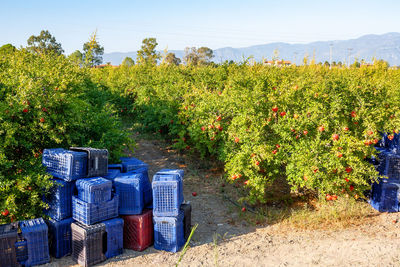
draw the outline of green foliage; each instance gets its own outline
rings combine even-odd
[[[79,66],[83,66],[83,54],[78,50],[74,51],[76,52],[71,53],[68,57],[69,60],[73,63]]]
[[[109,101],[109,90],[93,83],[88,74],[89,69],[83,69],[74,64],[64,57],[52,54],[37,55],[23,50],[7,55],[0,55],[0,193],[0,211],[8,210],[10,215],[4,216],[0,215],[0,222],[8,222],[12,219],[25,219],[40,216],[45,205],[42,201],[42,197],[51,186],[50,177],[41,165],[41,154],[45,148],[79,146],[89,146],[109,149],[111,156],[110,161],[116,160],[122,153],[125,144],[130,145],[130,140],[124,131],[114,106]]]
[[[12,53],[17,49],[11,44],[6,44],[0,47],[0,54],[8,54]]]
[[[104,53],[104,47],[103,47],[98,43],[97,38],[97,31],[95,31],[91,36],[88,42],[84,43],[83,48],[84,53],[83,54],[83,60],[85,64],[85,66],[89,67],[93,67],[101,64],[102,62],[102,56]]]
[[[176,148],[197,153],[204,157],[214,156],[225,163],[226,178],[248,192],[248,201],[255,202],[266,202],[265,187],[279,177],[285,177],[294,190],[313,190],[322,195],[326,194],[347,195],[359,198],[377,176],[374,167],[365,160],[376,153],[373,145],[380,137],[379,132],[389,132],[398,131],[400,127],[400,115],[398,107],[400,96],[398,85],[400,81],[400,72],[379,67],[344,69],[327,67],[320,65],[284,68],[272,68],[260,65],[247,65],[225,64],[218,67],[210,66],[199,67],[187,66],[160,66],[151,68],[137,67],[126,69],[95,70],[97,79],[121,97],[126,97],[126,106],[135,119],[144,126],[143,130],[159,133],[165,138],[173,141]],[[332,134],[338,134],[338,141],[333,140]]]
[[[206,65],[210,63],[210,61],[213,57],[213,52],[210,48],[206,47],[201,47],[197,49],[196,47],[186,47],[185,50],[184,60],[187,66],[188,65],[196,66],[199,65]]]
[[[176,65],[176,66],[180,64],[181,63],[181,59],[177,57],[176,57],[175,53],[169,52],[171,53],[166,54],[164,61],[165,64],[172,65]]]
[[[61,43],[57,43],[55,37],[52,36],[48,30],[42,30],[38,36],[33,35],[29,37],[27,41],[28,47],[27,45],[27,50],[28,50],[35,53],[41,54],[50,53],[54,53],[58,55],[61,55],[64,51],[62,48]]]
[[[142,41],[142,45],[141,48],[137,53],[137,61],[139,64],[146,65],[156,65],[157,61],[160,57],[159,53],[155,50],[158,44],[156,40],[156,38],[146,38]]]
[[[130,67],[134,65],[135,64],[133,59],[130,57],[125,57],[125,59],[123,60],[121,65],[126,67]]]

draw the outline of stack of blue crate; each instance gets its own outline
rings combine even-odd
[[[163,250],[173,252],[177,252],[185,244],[184,223],[184,211],[180,208],[184,201],[183,192],[183,178],[184,174],[183,170],[177,170],[165,169],[158,172],[154,175],[152,183],[153,197],[154,245],[155,249]]]
[[[48,224],[50,254],[55,257],[58,258],[71,254],[72,250],[71,248],[72,240],[71,232],[72,214],[72,197],[75,186],[75,180],[86,177],[87,175],[87,153],[55,148],[57,149],[45,149],[43,153],[42,163],[46,168],[47,172],[54,176],[53,181],[54,185],[50,193],[45,196],[45,201],[49,207],[45,210],[45,214],[51,218],[45,222]]]
[[[376,168],[380,175],[386,178],[379,178],[377,183],[372,184],[370,203],[372,207],[381,212],[400,212],[400,201],[399,197],[400,191],[400,134],[392,134],[393,138],[388,138],[388,135],[385,134],[377,148],[378,154],[378,158],[372,160],[376,167]]]

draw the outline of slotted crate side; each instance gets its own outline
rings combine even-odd
[[[87,154],[83,152],[79,152],[66,150],[61,148],[57,148],[55,149],[44,149],[43,154],[42,160],[42,164],[46,167],[47,172],[56,177],[62,179],[66,181],[72,181],[81,178],[86,177],[87,173]]]
[[[25,265],[24,264],[28,258],[28,254],[27,241],[23,238],[21,234],[19,234],[17,240],[16,244],[15,242],[16,258],[17,262],[21,264],[21,265]]]
[[[189,201],[188,203],[183,203],[181,206],[181,210],[183,211],[184,215],[183,223],[184,227],[184,236],[185,240],[187,240],[190,234],[191,230],[191,217],[192,207]]]
[[[78,263],[83,266],[91,266],[101,262],[105,260],[106,258],[104,254],[103,245],[105,234],[105,225],[102,223],[90,226],[86,226],[77,222],[73,222],[71,226],[72,234],[72,259]]]
[[[114,218],[116,219],[113,219],[102,222],[105,226],[105,230],[107,234],[107,249],[105,253],[105,255],[107,259],[113,257],[114,257],[123,253],[123,231],[124,223],[123,219],[119,218]]]
[[[113,198],[109,201],[100,204],[88,203],[79,199],[75,196],[72,197],[73,207],[73,219],[86,225],[90,225],[95,223],[113,218],[118,216],[118,205],[119,195],[113,195]]]
[[[180,197],[179,190],[179,181],[153,181],[152,185],[153,195],[153,210],[154,216],[176,216],[179,214],[180,206],[183,201]]]
[[[108,169],[108,150],[106,149],[98,149],[87,147],[71,147],[70,149],[74,151],[84,152],[87,153],[87,177],[103,176],[107,175]]]
[[[60,258],[65,256],[71,254],[72,250],[72,242],[71,225],[73,221],[72,217],[61,221],[56,221],[51,219],[46,221],[49,231],[49,246],[51,255],[56,258]]]
[[[78,191],[78,198],[88,203],[95,203],[97,204],[111,200],[112,182],[104,178],[100,177],[94,177],[92,178],[80,179],[76,181],[76,187]]]
[[[175,170],[169,169],[165,169],[163,170],[167,170],[162,173],[157,172],[153,177],[153,181],[159,182],[160,181],[178,181],[179,183],[179,187],[178,185],[179,191],[179,197],[180,201],[184,202],[183,185],[183,170]]]
[[[140,160],[135,158],[121,157],[120,160],[122,161],[123,171],[124,172],[129,172],[143,167],[148,169],[148,164],[147,164]]]
[[[400,181],[400,155],[395,154],[387,151],[380,153],[379,158],[380,161],[378,166],[378,170],[380,174],[385,176],[388,177],[388,180],[393,181]]]
[[[15,267],[20,265],[17,261],[16,249],[15,244],[17,242],[18,232],[18,227],[17,223],[13,223],[9,224],[6,224],[0,225],[0,260],[1,266],[6,266]]]
[[[152,194],[152,190],[151,183],[149,180],[148,173],[148,169],[147,167],[143,167],[138,169],[128,172],[130,173],[134,173],[141,174],[143,175],[140,177],[142,183],[143,199],[144,205],[148,205],[152,203],[153,199]]]
[[[154,223],[154,248],[159,250],[163,250],[171,252],[175,252],[179,251],[182,246],[184,245],[185,241],[184,237],[183,220],[183,212],[180,212],[177,217],[153,217]]]
[[[51,191],[43,200],[49,205],[49,208],[44,210],[44,213],[51,218],[59,221],[72,216],[72,197],[74,186],[74,182],[67,182],[63,180],[57,179],[53,179],[55,184]]]
[[[399,192],[400,184],[383,181],[381,180],[379,184],[375,183],[372,186],[372,195],[369,201],[372,207],[377,210],[381,212],[399,212]]]
[[[141,174],[131,174],[119,177],[114,180],[115,191],[118,196],[119,194],[119,214],[127,215],[140,214],[142,213],[144,207],[143,198],[143,194],[142,183],[140,179]]]
[[[143,214],[137,215],[128,215],[122,216],[124,223],[124,238],[123,240],[124,248],[131,249],[137,251],[142,251],[153,244],[153,230],[154,232],[152,210],[144,210]]]
[[[27,242],[28,258],[24,264],[26,266],[32,266],[47,263],[50,261],[48,241],[48,228],[46,224],[42,218],[37,218],[39,219],[35,219],[19,222],[19,224],[23,237]]]

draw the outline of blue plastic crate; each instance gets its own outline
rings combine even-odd
[[[20,265],[17,261],[16,250],[15,243],[17,242],[18,234],[18,224],[16,223],[12,223],[10,224],[4,224],[0,225],[0,266],[5,266],[16,267]]]
[[[147,167],[143,167],[129,172],[130,173],[139,173],[143,175],[141,178],[143,193],[143,197],[144,205],[148,205],[152,204],[153,200],[152,193],[152,188],[151,183],[149,180],[148,173],[148,169]]]
[[[78,191],[78,198],[88,203],[97,203],[97,204],[108,201],[111,199],[112,182],[111,181],[101,177],[92,177],[94,178],[80,179],[76,181],[76,187]]]
[[[27,243],[28,257],[24,264],[26,266],[32,266],[47,263],[50,261],[48,241],[48,228],[46,224],[42,218],[40,218],[18,222],[21,230],[23,238],[25,239]]]
[[[107,259],[113,257],[114,257],[123,253],[123,232],[124,220],[121,218],[116,218],[102,222],[105,226],[105,231],[107,234],[107,242],[105,255]]]
[[[133,158],[125,157],[121,157],[120,160],[122,161],[123,171],[124,172],[129,172],[143,167],[148,168],[148,164],[147,164],[140,160],[132,157]]]
[[[106,149],[99,149],[87,147],[71,147],[70,150],[74,151],[83,152],[87,154],[87,177],[92,177],[103,176],[107,174],[108,166],[108,150]]]
[[[400,184],[387,181],[383,180],[378,183],[374,183],[372,186],[371,198],[369,202],[373,208],[381,212],[399,212],[399,194]]]
[[[42,164],[47,168],[47,172],[56,177],[62,179],[66,181],[72,181],[81,178],[86,177],[87,173],[87,154],[83,152],[79,152],[66,150],[61,148],[54,149],[45,149],[43,153]]]
[[[163,250],[171,252],[175,252],[179,251],[181,247],[185,244],[183,220],[184,216],[182,210],[177,217],[153,217],[154,225],[154,248],[159,250]]]
[[[54,185],[50,192],[45,196],[44,200],[49,206],[49,208],[44,210],[44,213],[53,219],[59,221],[72,216],[72,196],[74,188],[74,182],[67,182],[63,180],[57,179],[52,179]]]
[[[118,195],[114,195],[111,200],[99,204],[93,203],[88,203],[80,199],[75,196],[72,197],[73,215],[73,219],[83,224],[88,225],[94,224],[98,222],[110,219],[118,216],[118,203],[119,197]]]
[[[119,169],[108,169],[108,173],[102,178],[104,178],[111,181],[112,182],[113,182],[115,178],[121,175],[121,173]]]
[[[117,177],[114,181],[115,190],[117,195],[119,195],[119,214],[128,215],[141,214],[143,210],[144,206],[143,199],[143,188],[142,184],[143,176],[141,173],[128,173],[123,176]]]
[[[179,213],[181,204],[183,203],[182,192],[182,182],[179,176],[175,174],[165,175],[159,175],[155,174],[153,178],[152,186],[153,194],[153,210],[154,216],[177,216]]]
[[[16,255],[16,259],[19,264],[24,265],[28,258],[28,255],[27,242],[22,236],[20,233],[18,236],[17,242],[15,244]]]
[[[155,174],[158,175],[178,175],[181,180],[181,189],[180,193],[182,201],[184,200],[183,188],[184,170],[182,169],[162,169]]]
[[[396,154],[389,150],[385,149],[381,149],[377,148],[378,152],[379,152],[377,162],[376,168],[380,175],[386,176],[387,177],[389,181],[393,181],[397,182],[400,181],[400,154]]]
[[[52,220],[45,220],[48,226],[49,236],[49,246],[51,255],[56,258],[60,258],[71,254],[72,250],[72,244],[71,225],[74,219],[69,218],[60,221]]]
[[[108,167],[109,171],[111,169],[116,169],[121,171],[119,172],[123,172],[123,165],[121,164],[109,164]]]

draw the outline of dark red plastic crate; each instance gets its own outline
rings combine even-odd
[[[145,209],[142,214],[138,215],[131,215],[121,216],[124,221],[124,248],[138,251],[142,251],[153,244],[153,222],[152,218],[153,218],[152,210],[147,210]]]

